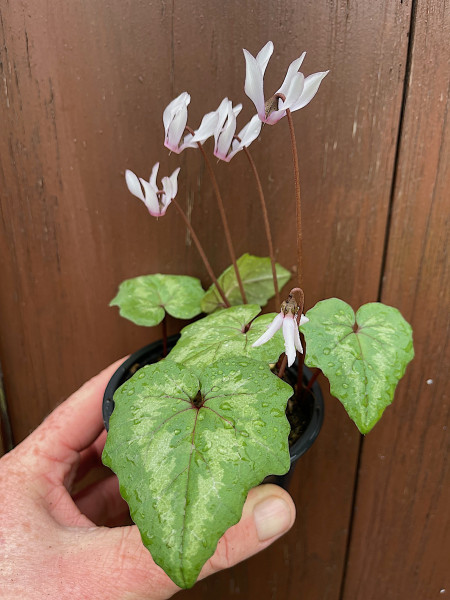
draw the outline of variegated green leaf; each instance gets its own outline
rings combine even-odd
[[[237,264],[247,298],[247,303],[265,306],[270,298],[274,296],[273,277],[270,258],[251,255],[246,253],[237,260]],[[234,268],[230,265],[220,276],[218,280],[228,300],[232,306],[243,304]],[[201,302],[202,311],[208,313],[224,307],[223,301],[213,284],[205,294]],[[290,278],[290,272],[280,265],[276,263],[276,269],[278,284],[280,291]]]
[[[192,371],[167,359],[140,370],[115,393],[115,406],[102,460],[118,475],[121,493],[129,505],[132,518],[139,528],[144,544],[157,562],[178,586],[186,588],[193,586],[204,563],[213,554],[219,539],[228,528],[239,521],[248,491],[270,474],[284,474],[290,466],[288,443],[289,425],[285,415],[285,406],[293,390],[260,362],[243,358],[220,361],[209,367],[197,378]]]
[[[378,303],[364,304],[355,314],[352,308],[342,300],[332,298],[317,303],[307,314],[309,322],[301,326],[306,342],[306,354],[305,361],[308,366],[320,368],[329,380],[331,393],[340,400],[362,434],[369,432],[379,420],[385,408],[392,402],[396,385],[404,374],[407,364],[414,358],[414,353],[411,328],[397,309]]]
[[[119,306],[121,315],[138,325],[151,326],[159,324],[163,320],[166,310],[171,316],[182,319],[189,319],[201,313],[200,301],[205,293],[198,278],[188,276],[153,274],[126,280],[120,284],[118,295],[110,302],[110,306]]]
[[[254,349],[251,345],[264,333],[276,315],[275,313],[269,313],[257,317],[261,310],[258,305],[241,305],[218,311],[183,328],[181,332],[181,337],[171,352],[169,357],[174,361],[185,364],[195,370],[200,370],[220,358],[234,356],[247,356],[268,363],[275,363],[284,350],[284,341],[281,331],[277,332],[268,342]]]

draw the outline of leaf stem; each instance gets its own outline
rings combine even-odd
[[[210,277],[217,289],[226,307],[229,308],[230,304],[223,290],[214,274],[214,273],[204,251],[191,223],[182,209],[177,200],[173,197],[172,202],[177,209],[179,213],[182,217],[185,223],[189,230],[193,240],[202,259]]]
[[[289,126],[293,159],[296,206],[296,219],[297,241],[297,257],[298,279],[299,287],[302,287],[303,271],[303,262],[302,243],[303,239],[302,230],[301,205],[300,180],[297,147],[292,117],[290,109],[286,109],[286,114]]]
[[[265,227],[267,240],[269,248],[269,254],[271,262],[272,271],[275,295],[275,302],[278,307],[280,304],[280,298],[276,270],[276,265],[271,234],[270,228],[270,224],[261,181],[255,164],[251,155],[247,147],[243,147],[244,151],[248,159],[255,177],[259,194]]]
[[[247,300],[244,288],[237,264],[233,245],[230,231],[225,211],[223,202],[215,175],[210,161],[201,143],[197,141],[197,144],[201,152],[209,173],[216,197],[221,217],[229,253],[231,258],[238,283],[243,302],[245,304],[247,304]]]

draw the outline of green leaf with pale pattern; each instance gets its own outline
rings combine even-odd
[[[274,296],[273,277],[270,258],[251,255],[246,253],[237,260],[237,264],[247,298],[247,303],[265,306],[270,298]],[[223,289],[227,298],[232,306],[243,304],[234,268],[231,264],[218,278],[219,283]],[[208,313],[224,307],[223,301],[213,284],[206,292],[201,302],[202,311]],[[291,276],[290,272],[277,263],[276,268],[278,285],[280,290],[287,282]]]
[[[121,315],[138,325],[151,326],[159,324],[163,319],[166,312],[175,318],[190,319],[202,312],[200,305],[204,292],[199,279],[190,276],[155,274],[128,279],[122,282],[115,298],[110,302],[110,306],[119,306]]]
[[[270,340],[261,346],[253,349],[252,344],[264,333],[276,315],[276,313],[269,313],[257,317],[261,310],[258,305],[241,305],[218,311],[185,327],[181,331],[181,338],[170,353],[170,359],[186,365],[195,370],[202,369],[209,364],[220,358],[234,356],[245,356],[268,363],[275,363],[284,350],[284,342],[281,330],[276,333]]]
[[[118,476],[121,494],[128,503],[133,520],[139,528],[143,542],[154,559],[177,585],[186,588],[193,586],[204,563],[214,552],[219,539],[227,529],[239,521],[248,491],[270,474],[284,474],[290,467],[288,443],[289,425],[285,415],[286,402],[292,393],[291,387],[270,372],[269,368],[260,362],[242,358],[220,361],[208,367],[199,377],[187,368],[167,359],[141,369],[114,394],[115,406],[102,459]],[[191,401],[196,398],[201,407],[196,408]]]
[[[381,417],[384,410],[392,401],[397,383],[404,374],[407,365],[414,356],[412,329],[397,309],[380,303],[371,303],[361,306],[355,315],[353,309],[342,300],[332,298],[317,303],[307,314],[309,322],[301,326],[306,342],[306,352],[305,363],[310,367],[319,367],[329,380],[331,393],[340,400],[362,434],[369,432]]]

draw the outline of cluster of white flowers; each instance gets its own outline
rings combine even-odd
[[[194,131],[187,129],[188,108],[191,98],[187,92],[182,92],[178,97],[171,101],[164,111],[163,120],[165,135],[164,146],[178,154],[187,148],[195,148],[213,136],[215,141],[214,155],[221,160],[228,162],[240,151],[249,146],[260,134],[262,123],[274,124],[284,117],[288,109],[292,112],[304,107],[312,100],[328,71],[315,73],[305,78],[299,70],[304,59],[305,53],[291,63],[288,69],[282,85],[270,99],[265,101],[263,80],[265,71],[274,48],[273,44],[270,40],[254,58],[247,50],[243,50],[246,63],[245,92],[254,104],[257,112],[236,136],[237,118],[242,108],[241,103],[233,107],[231,99],[224,98],[217,109],[204,116],[198,129]],[[177,192],[177,179],[180,168],[174,171],[171,176],[162,178],[163,189],[158,189],[156,179],[159,163],[155,163],[149,181],[139,178],[130,170],[126,170],[126,181],[129,191],[144,202],[152,216],[163,216]]]
[[[165,133],[164,145],[170,150],[178,154],[188,148],[196,148],[210,137],[214,136],[214,155],[221,160],[228,162],[239,152],[250,145],[260,134],[262,123],[275,124],[286,115],[288,110],[293,112],[306,106],[316,94],[323,79],[329,71],[315,73],[305,78],[299,70],[304,59],[305,53],[291,63],[281,86],[267,101],[264,95],[264,74],[274,48],[272,42],[268,42],[254,58],[247,50],[243,50],[246,64],[245,92],[254,104],[257,112],[247,124],[236,134],[238,116],[242,108],[241,103],[233,107],[232,101],[225,97],[216,110],[208,113],[204,116],[199,127],[194,131],[187,127],[188,109],[191,99],[187,92],[182,92],[178,97],[171,101],[164,111],[163,118]],[[162,189],[158,189],[156,181],[159,163],[155,163],[149,181],[139,178],[130,170],[126,170],[126,182],[130,192],[144,202],[152,216],[159,217],[164,215],[169,205],[175,197],[178,189],[177,179],[180,168],[176,169],[171,176],[162,178]],[[252,346],[259,346],[265,343],[282,327],[288,366],[294,362],[297,351],[303,352],[298,327],[309,320],[298,311],[298,307],[292,308],[283,303],[281,311],[275,318],[267,330]]]

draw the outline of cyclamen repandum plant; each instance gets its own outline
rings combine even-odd
[[[255,57],[244,49],[246,71],[244,91],[258,111],[236,134],[241,107],[225,97],[216,110],[206,114],[195,131],[188,124],[189,94],[185,91],[169,103],[163,114],[164,145],[176,155],[188,149],[199,149],[210,177],[222,222],[231,265],[217,277],[193,225],[177,199],[179,168],[157,183],[159,162],[154,165],[148,182],[127,169],[125,178],[129,191],[144,202],[152,216],[164,217],[172,203],[189,231],[212,282],[206,293],[197,278],[184,275],[146,275],[124,281],[111,304],[119,306],[121,315],[140,325],[153,326],[163,323],[164,359],[142,368],[118,389],[102,460],[118,474],[122,496],[127,500],[132,517],[154,559],[180,587],[191,587],[225,531],[239,520],[248,491],[269,475],[287,473],[290,463],[288,439],[290,428],[286,415],[286,402],[300,405],[307,390],[303,376],[303,350],[305,364],[328,377],[331,394],[339,399],[362,434],[371,430],[392,400],[396,386],[414,354],[411,329],[397,309],[375,302],[364,305],[356,312],[344,301],[334,298],[320,301],[304,315],[303,268],[300,174],[292,113],[306,106],[314,97],[328,71],[305,76],[299,71],[306,53],[291,63],[280,88],[266,100],[263,77],[274,48],[269,41]],[[249,147],[262,134],[262,123],[274,125],[286,117],[292,149],[294,181],[292,204],[296,211],[297,237],[297,282],[281,303],[280,291],[292,276],[276,260],[263,184]],[[244,152],[254,177],[265,227],[269,257],[246,255],[236,258],[223,198],[205,142],[214,137],[213,155],[228,164],[239,152]],[[183,328],[179,339],[166,357],[165,313],[184,320],[206,315]],[[294,390],[283,378],[286,366],[297,366],[298,376]],[[259,314],[273,296],[280,313]]]

